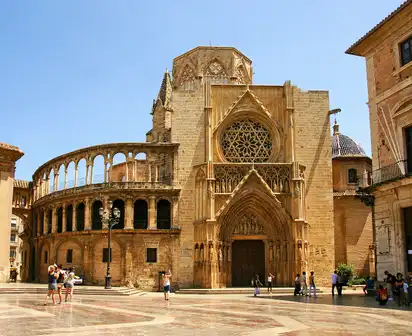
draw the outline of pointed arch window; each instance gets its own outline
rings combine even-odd
[[[183,70],[182,74],[180,78],[180,88],[181,88],[185,91],[194,91],[197,89],[196,84],[196,77],[195,72],[193,68],[187,64],[186,64]]]

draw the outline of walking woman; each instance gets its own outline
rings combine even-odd
[[[56,269],[54,266],[50,266],[52,267],[49,267],[48,276],[48,292],[44,305],[46,306],[48,302],[49,297],[52,296],[52,299],[53,305],[56,305],[55,300],[55,295],[57,288],[57,279],[59,275],[56,271]]]
[[[70,295],[70,301],[72,301],[74,284],[75,274],[72,268],[69,268],[68,274],[65,280],[65,281],[64,285],[66,289],[65,298],[65,302],[69,301],[68,300],[68,296]]]
[[[62,289],[65,279],[65,272],[63,269],[62,265],[61,264],[56,266],[56,273],[58,274],[57,281],[57,293],[59,297],[59,304],[63,303],[62,302]]]

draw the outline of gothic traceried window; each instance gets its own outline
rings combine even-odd
[[[184,68],[183,72],[180,79],[180,87],[185,91],[195,91],[196,89],[196,77],[194,69],[188,65],[187,64]]]
[[[245,84],[246,82],[244,74],[244,69],[242,65],[241,65],[237,67],[235,72],[236,82],[238,84]]]
[[[207,69],[205,74],[207,81],[211,84],[227,84],[228,80],[228,78],[224,68],[222,64],[217,61],[213,61],[215,62],[210,63]]]
[[[241,120],[234,123],[225,130],[221,139],[221,147],[226,160],[230,162],[267,162],[271,155],[272,151],[272,140],[268,129],[260,123],[247,119]]]

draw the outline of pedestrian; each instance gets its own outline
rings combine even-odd
[[[308,289],[306,276],[306,272],[304,271],[303,273],[302,271],[301,288],[301,294],[307,296],[308,296],[308,294],[307,289]]]
[[[65,279],[64,286],[66,291],[65,292],[65,302],[68,302],[68,298],[70,295],[70,301],[72,301],[73,295],[74,284],[75,274],[74,270],[71,268],[69,268],[67,276]]]
[[[381,285],[379,285],[379,290],[376,299],[378,301],[380,305],[385,305],[388,301],[388,292],[386,288],[385,288]]]
[[[171,285],[170,279],[172,275],[170,269],[166,272],[166,273],[162,275],[163,281],[164,292],[164,296],[165,300],[169,301],[170,291],[170,283]]]
[[[391,301],[393,300],[393,296],[394,292],[393,293],[393,288],[395,285],[396,279],[397,278],[387,271],[384,272],[385,276],[385,280],[388,297],[388,300]]]
[[[311,297],[312,289],[313,289],[315,299],[317,297],[315,281],[314,271],[312,271],[310,272],[309,281],[309,297]]]
[[[297,274],[295,279],[295,283],[294,296],[298,295],[299,294],[300,294],[301,289],[301,285],[300,274]]]
[[[57,293],[59,297],[59,304],[63,303],[62,302],[62,290],[66,275],[66,273],[63,269],[63,267],[60,263],[59,265],[57,265],[56,271],[58,275],[57,282]]]
[[[408,290],[409,286],[407,282],[408,281],[404,281],[403,285],[404,297],[404,302],[405,306],[409,306],[410,302],[409,304],[409,292]]]
[[[268,293],[271,294],[272,294],[272,291],[274,275],[271,273],[269,273],[268,276],[267,283],[268,289]]]
[[[337,281],[337,286],[338,296],[341,296],[342,294],[342,290],[345,283],[345,279],[342,274],[342,272],[338,272]]]
[[[49,297],[52,296],[52,299],[53,305],[56,305],[55,300],[55,295],[57,288],[57,284],[58,272],[57,274],[56,269],[54,266],[50,266],[49,268],[48,275],[48,292],[44,305],[46,306],[48,302]]]
[[[255,289],[254,294],[255,298],[259,293],[260,295],[260,288],[262,285],[261,280],[260,282],[259,276],[257,273],[252,281],[253,284]]]
[[[338,275],[336,269],[332,275],[332,296],[336,295],[335,294],[334,292],[336,287],[338,290]],[[339,293],[339,290],[338,291]]]

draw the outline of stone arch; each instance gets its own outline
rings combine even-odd
[[[113,201],[113,208],[111,209],[118,208],[120,212],[120,216],[118,224],[117,223],[114,227],[113,225],[113,229],[124,229],[125,221],[125,203],[123,199],[119,198],[118,198]]]
[[[172,208],[170,200],[169,200],[165,198],[162,198],[157,201],[157,229],[171,229],[171,224],[172,226],[171,219],[171,212]]]
[[[79,231],[83,231],[85,227],[85,206],[84,202],[81,202],[75,205],[76,226],[76,230]]]
[[[291,240],[291,234],[290,228],[292,220],[275,196],[266,193],[258,189],[247,188],[240,192],[240,194],[232,201],[233,203],[220,214],[217,227],[217,231],[218,239],[223,241],[229,239],[236,224],[238,219],[245,214],[253,214],[261,220],[266,234],[271,239]]]
[[[263,276],[269,271],[274,272],[279,275],[276,279],[276,285],[293,285],[293,275],[298,268],[296,260],[297,256],[294,249],[295,238],[291,230],[292,220],[275,196],[258,188],[249,187],[237,194],[217,218],[216,238],[217,246],[220,242],[224,248],[230,246],[226,251],[222,251],[216,247],[213,257],[220,267],[216,272],[221,275],[217,284],[221,286],[230,286],[234,280],[239,286],[239,269],[244,267],[243,274],[248,274],[246,278],[256,272]],[[239,253],[239,248],[250,248],[259,256],[255,262],[247,259],[240,260],[235,258]],[[235,227],[242,224],[244,217],[255,218],[254,223],[246,223],[244,232],[234,234]],[[279,258],[275,260],[274,251],[271,247],[274,241],[279,241]],[[254,225],[261,227],[256,230],[247,228]],[[249,279],[241,279],[242,285],[246,285]],[[231,255],[233,258],[230,264]],[[249,267],[252,263],[254,267]]]
[[[112,182],[125,182],[131,180],[128,176],[130,173],[128,167],[128,160],[127,162],[128,153],[120,150],[117,151],[112,153],[112,157],[111,155],[112,160],[112,164],[110,168],[110,176],[109,180]]]
[[[137,199],[134,203],[134,212],[133,223],[134,229],[147,229],[148,227],[148,204],[146,200],[142,199]]]
[[[43,282],[47,281],[48,271],[48,267],[51,263],[55,262],[52,258],[52,251],[50,243],[46,240],[45,240],[39,245],[38,252],[39,250],[38,257],[39,257],[37,262],[39,266],[38,271],[39,278],[41,282]],[[47,260],[46,257],[46,252],[47,254]]]
[[[208,62],[206,67],[204,69],[204,77],[207,82],[211,84],[227,84],[229,79],[228,70],[225,66],[223,62],[217,57],[214,57]]]
[[[196,91],[197,87],[196,79],[197,77],[196,70],[194,66],[188,62],[187,62],[182,66],[181,70],[182,69],[178,77],[178,79],[179,87],[185,91]]]
[[[56,258],[56,263],[61,264],[66,268],[70,267],[74,268],[77,275],[83,275],[84,247],[80,241],[74,238],[69,238],[67,239],[63,239],[57,242],[54,249]],[[68,250],[72,250],[72,261],[67,263],[67,258]]]
[[[96,199],[92,204],[91,214],[92,226],[92,230],[102,230],[102,222],[100,216],[100,208],[104,206],[103,205],[102,201]]]
[[[103,249],[107,249],[107,238],[102,238],[95,240],[92,246],[92,250],[94,251],[93,269],[92,273],[94,282],[99,284],[103,284],[105,279],[106,271],[107,267],[107,263],[103,261]],[[123,256],[122,253],[123,247],[120,241],[113,235],[112,236],[111,246],[112,252],[111,268],[112,284],[120,284],[122,273],[121,269],[122,267],[122,260]]]
[[[195,219],[198,220],[202,220],[206,215],[207,194],[206,181],[206,175],[203,169],[199,168],[195,178]]]
[[[390,115],[395,116],[396,116],[405,108],[410,106],[411,108],[412,106],[412,98],[409,96],[403,98],[396,103],[391,110],[391,111]]]

